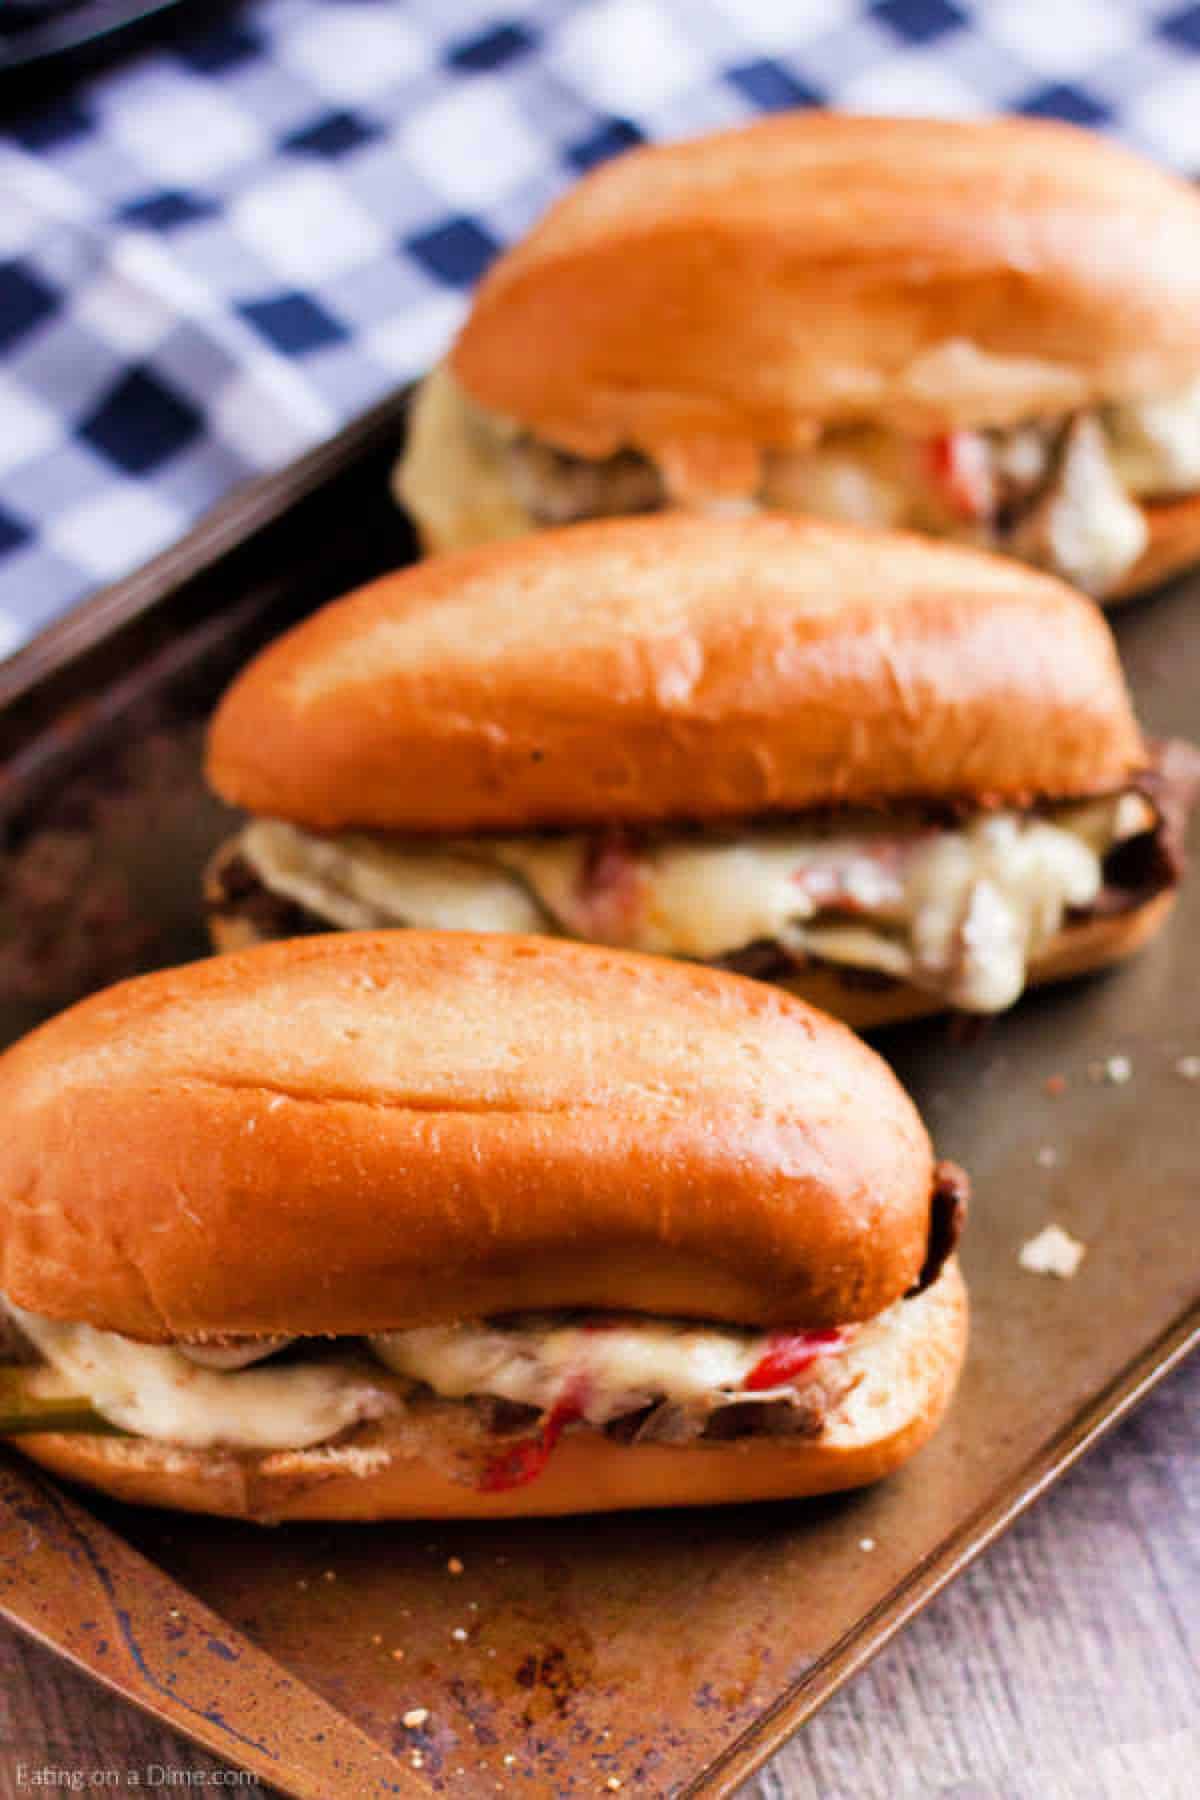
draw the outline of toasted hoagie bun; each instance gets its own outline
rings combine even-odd
[[[965,1177],[934,1157],[920,1119],[885,1064],[841,1026],[791,997],[728,974],[542,939],[407,932],[333,935],[290,942],[138,978],[80,1003],[0,1057],[7,1148],[0,1194],[0,1289],[7,1319],[38,1356],[26,1407],[72,1393],[97,1428],[45,1432],[27,1411],[20,1443],[46,1464],[125,1498],[261,1517],[475,1516],[807,1494],[875,1478],[905,1458],[933,1430],[954,1384],[965,1344],[965,1300],[951,1256],[965,1204]]]
[[[22,1308],[152,1342],[210,1335],[365,1332],[536,1307],[611,1307],[760,1324],[830,1325],[875,1314],[914,1283],[926,1254],[934,1166],[925,1130],[886,1065],[839,1024],[764,985],[662,959],[502,934],[327,934],[137,978],[84,1001],[29,1035],[0,1059],[6,1139],[0,1290]],[[88,1232],[80,1237],[80,1194],[88,1194]]]
[[[792,519],[718,520],[680,513],[579,525],[418,564],[330,606],[271,646],[235,682],[212,722],[207,767],[219,794],[256,815],[213,859],[205,884],[213,941],[222,949],[323,929],[401,926],[544,932],[688,958],[783,982],[859,1028],[939,1010],[1002,1011],[1027,984],[1098,968],[1135,950],[1163,919],[1180,866],[1179,840],[1196,758],[1142,741],[1107,626],[1095,608],[1062,583],[1003,559],[921,538]]]
[[[1196,560],[1200,451],[1200,197],[1189,184],[1095,134],[1050,120],[879,119],[809,111],[782,115],[692,141],[634,149],[589,174],[490,269],[429,398],[419,402],[397,487],[430,550],[452,549],[564,518],[727,499],[972,537],[1062,573],[1111,601]],[[1096,420],[1104,443],[1072,461],[1071,421]],[[1049,518],[1062,490],[1069,517]]]
[[[258,655],[225,696],[210,728],[208,775],[229,804],[322,831],[352,827],[425,834],[734,818],[900,800],[1007,803],[1111,793],[1129,782],[1147,761],[1109,630],[1066,585],[998,558],[905,536],[794,519],[716,520],[680,515],[577,526],[411,566],[321,610]]]

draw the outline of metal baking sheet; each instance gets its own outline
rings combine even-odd
[[[260,1528],[86,1503],[108,1526],[404,1762],[431,1792],[577,1795],[620,1787],[639,1794],[728,1794],[934,1593],[1184,1354],[1200,1334],[1194,1123],[1200,1088],[1177,1065],[1200,1052],[1200,878],[1185,892],[1163,938],[1127,969],[1043,993],[966,1041],[937,1022],[883,1034],[878,1041],[920,1103],[941,1150],[971,1169],[977,1198],[963,1256],[975,1303],[972,1348],[963,1387],[940,1437],[892,1481],[864,1494],[807,1503],[522,1524]],[[411,554],[411,539],[386,499],[385,478],[401,415],[385,407],[295,468],[238,496],[174,553],[65,622],[0,673],[0,1035],[8,1039],[79,994],[129,971],[205,953],[196,905],[202,861],[230,823],[199,778],[202,720],[225,680],[252,648],[311,606]],[[1126,609],[1116,626],[1143,716],[1152,732],[1196,735],[1200,726],[1200,578]],[[1051,1219],[1089,1246],[1079,1274],[1064,1283],[1020,1271],[1019,1246]],[[419,1729],[402,1724],[414,1707],[429,1712]]]

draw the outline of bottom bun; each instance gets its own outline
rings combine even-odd
[[[1027,990],[1091,973],[1123,960],[1141,949],[1162,926],[1177,897],[1173,888],[1126,912],[1080,921],[1058,932],[1032,960],[1028,969]],[[949,1009],[936,995],[901,982],[877,985],[859,984],[851,971],[848,980],[833,964],[814,964],[777,984],[860,1032],[942,1013]]]
[[[906,983],[827,963],[813,963],[775,984],[859,1031],[947,1012],[947,1003],[931,992]],[[1080,921],[1056,933],[1029,965],[1027,987],[1040,986],[1094,972],[1134,954],[1159,930],[1174,903],[1175,889],[1169,889],[1124,912]],[[264,941],[264,937],[252,921],[237,914],[210,912],[207,925],[214,948],[222,954],[246,949]],[[228,844],[216,853],[205,880],[209,904],[217,902],[220,892],[214,871],[229,849]]]
[[[688,1445],[622,1444],[585,1427],[567,1432],[536,1479],[523,1486],[489,1493],[456,1481],[441,1460],[416,1455],[410,1432],[400,1447],[386,1422],[365,1428],[353,1445],[247,1456],[181,1449],[143,1439],[40,1433],[19,1439],[22,1451],[54,1472],[126,1501],[263,1521],[503,1518],[798,1498],[866,1485],[891,1473],[924,1444],[939,1423],[957,1383],[967,1344],[968,1304],[958,1266],[952,1259],[928,1291],[891,1309],[884,1320],[867,1325],[843,1354],[858,1380],[829,1413],[818,1438],[759,1437]]]
[[[1104,604],[1111,606],[1151,589],[1200,562],[1200,493],[1180,499],[1148,505],[1143,508],[1149,529],[1149,539],[1141,557],[1120,584],[1104,597]]]

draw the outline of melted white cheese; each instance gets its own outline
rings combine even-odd
[[[1090,594],[1102,595],[1114,588],[1142,555],[1150,533],[1145,513],[1128,494],[1115,469],[1103,433],[1093,417],[1078,421],[1070,432],[1052,496],[1046,502],[1045,555],[1034,557]]]
[[[1011,811],[978,815],[956,830],[938,830],[849,816],[835,829],[759,829],[734,838],[667,837],[630,854],[616,883],[599,889],[589,871],[595,842],[584,836],[477,839],[450,849],[362,835],[316,839],[288,826],[261,821],[248,828],[241,847],[265,884],[335,923],[515,930],[544,930],[548,919],[569,935],[656,953],[714,960],[761,940],[779,941],[791,950],[909,980],[967,1011],[992,1012],[1010,1005],[1023,989],[1028,963],[1061,927],[1068,909],[1087,907],[1100,892],[1103,856],[1113,843],[1143,827],[1148,814],[1135,795],[1120,800],[1059,809],[1051,819]],[[355,909],[370,892],[366,917]]]
[[[478,1321],[389,1333],[371,1338],[373,1350],[395,1372],[426,1383],[447,1399],[486,1394],[547,1411],[567,1391],[575,1391],[583,1418],[598,1426],[637,1410],[660,1398],[682,1405],[702,1403],[715,1394],[737,1392],[769,1346],[766,1334],[663,1320],[611,1321],[591,1325],[533,1316],[501,1325]],[[754,1396],[770,1399],[785,1389]]]
[[[19,1327],[69,1392],[86,1396],[95,1411],[125,1432],[178,1445],[266,1451],[303,1448],[326,1441],[359,1421],[376,1418],[397,1404],[384,1379],[372,1385],[368,1365],[352,1351],[368,1348],[393,1373],[425,1383],[445,1399],[492,1396],[546,1411],[570,1392],[585,1419],[598,1426],[662,1399],[681,1406],[717,1403],[742,1393],[744,1381],[771,1345],[771,1333],[683,1321],[598,1317],[590,1323],[548,1315],[530,1315],[500,1323],[474,1321],[381,1334],[366,1340],[347,1340],[344,1354],[220,1372],[197,1366],[181,1348],[146,1345],[81,1324],[48,1320],[4,1302]],[[847,1327],[840,1341],[818,1348],[813,1360],[840,1352],[857,1328]],[[754,1392],[756,1401],[785,1397],[794,1383]]]
[[[269,1337],[240,1337],[224,1343],[213,1343],[181,1341],[177,1346],[183,1355],[202,1368],[227,1372],[243,1369],[273,1356],[290,1345],[295,1340],[290,1336]]]
[[[495,852],[498,861],[519,874],[539,896],[548,912],[569,932],[649,952],[706,959],[719,956],[761,938],[771,938],[816,909],[798,880],[806,865],[830,859],[830,847],[798,836],[760,832],[732,842],[676,840],[651,847],[635,855],[627,900],[618,892],[611,904],[589,892],[587,869],[591,849],[587,839],[578,837],[498,840]]]
[[[1121,438],[1109,437],[1094,414],[1075,420],[1057,471],[1050,470],[1053,433],[1033,425],[980,440],[988,471],[977,518],[959,510],[944,486],[931,477],[927,443],[874,428],[832,431],[808,451],[767,456],[763,499],[768,506],[879,527],[905,527],[983,545],[996,544],[987,496],[998,476],[1034,490],[1049,476],[1047,494],[1006,545],[1016,554],[1050,568],[1094,594],[1114,587],[1142,554],[1148,535],[1147,520],[1132,495],[1200,486],[1200,421],[1184,400],[1113,410],[1104,420],[1109,434],[1121,423]]]
[[[334,838],[313,837],[279,821],[255,820],[244,830],[241,851],[273,892],[301,904],[344,929],[369,929],[402,923],[426,928],[535,933],[545,927],[546,917],[531,894],[488,859],[473,859],[426,846],[414,847],[368,834],[347,834]]]
[[[1200,488],[1200,381],[1175,394],[1116,404],[1078,416],[1098,425],[1103,436],[1102,453],[1063,482],[1042,553],[1034,554],[1016,540],[1007,547],[1100,594],[1117,585],[1144,549],[1147,528],[1135,499],[1186,494]],[[758,505],[882,527],[904,526],[977,544],[994,541],[987,520],[963,518],[929,474],[925,438],[868,425],[833,428],[803,451],[765,450],[761,491],[738,502],[753,511]],[[474,407],[442,366],[422,386],[415,405],[409,444],[395,480],[396,495],[430,525],[437,547],[472,544],[523,532],[537,523],[517,497],[507,448],[517,428]],[[1049,444],[1073,406],[1066,392],[1057,406],[1047,389],[1037,420],[991,436],[997,474],[1033,482],[1045,471]],[[1027,392],[1034,367],[1017,359],[1012,370]],[[938,355],[960,361],[970,346],[944,345]],[[552,513],[556,498],[551,472],[543,502]]]
[[[83,1324],[63,1323],[31,1314],[7,1303],[18,1327],[76,1393],[86,1395],[95,1411],[120,1429],[141,1436],[195,1448],[222,1447],[263,1451],[305,1448],[328,1440],[354,1424],[380,1416],[392,1404],[384,1386],[372,1386],[364,1364],[350,1359],[292,1363],[222,1372],[199,1367],[177,1348],[142,1344]]]
[[[917,442],[876,430],[864,428],[832,432],[810,448],[793,452],[769,452],[765,458],[761,501],[769,508],[810,514],[823,518],[882,528],[916,525],[929,484],[919,473]]]
[[[1110,407],[1103,416],[1115,470],[1129,492],[1135,495],[1164,497],[1184,494],[1200,488],[1200,380],[1178,395]]]
[[[440,364],[420,386],[412,407],[404,456],[396,467],[392,483],[395,500],[409,508],[431,538],[431,549],[463,547],[521,534],[536,524],[520,503],[511,485],[506,452],[508,433],[500,422],[482,414],[469,402],[445,366]]]
[[[1002,814],[973,820],[963,831],[942,833],[914,859],[906,894],[910,931],[911,978],[922,986],[932,986],[954,1005],[968,1011],[991,1013],[1011,1005],[1023,990],[1028,961],[1061,927],[1067,908],[1088,906],[1097,898],[1102,882],[1101,858],[1080,835],[1042,820]]]

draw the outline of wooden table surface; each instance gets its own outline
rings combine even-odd
[[[745,1792],[743,1800],[1129,1800],[1194,1800],[1200,1793],[1200,1359],[1193,1359],[1071,1473],[816,1717]],[[82,1792],[208,1792],[263,1794],[262,1788],[200,1786],[220,1765],[57,1662],[55,1658],[0,1625],[0,1796],[16,1800],[72,1789],[33,1783],[38,1770],[81,1771]],[[192,1781],[167,1783],[157,1770],[191,1773]],[[117,1770],[119,1785],[101,1785],[94,1772]],[[127,1770],[139,1771],[142,1786],[129,1785]]]

